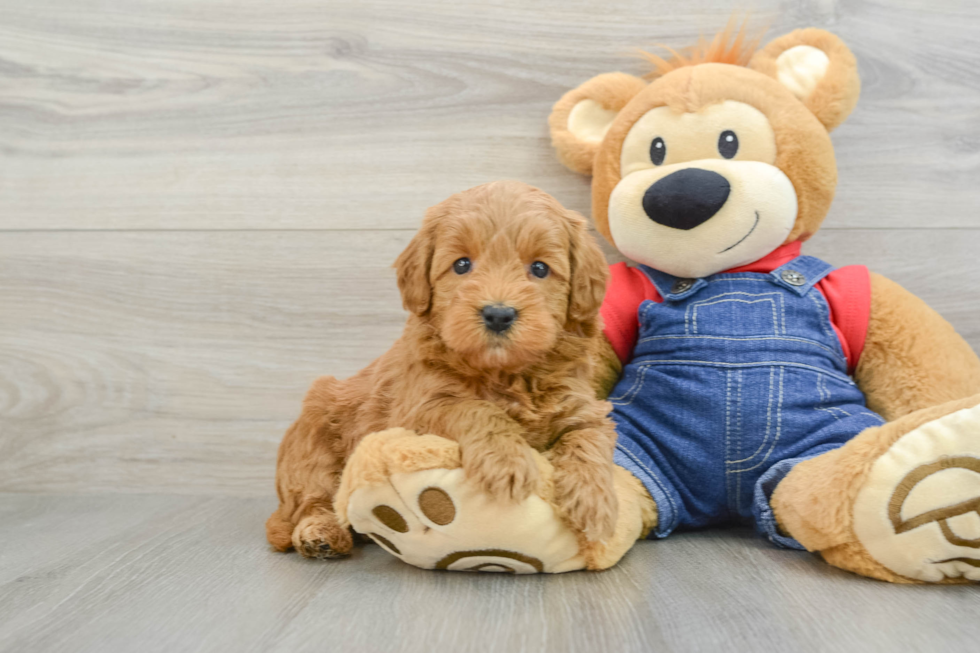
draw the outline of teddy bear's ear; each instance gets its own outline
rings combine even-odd
[[[829,131],[841,124],[848,116],[856,104],[860,91],[860,82],[855,57],[843,42],[833,34],[820,29],[811,28],[798,30],[777,39],[755,54],[748,67],[774,78],[798,97]]]
[[[554,105],[549,120],[552,142],[562,163],[571,170],[587,175],[591,173],[596,153],[608,129],[622,108],[648,84],[638,77],[616,72],[598,75],[567,93]]]

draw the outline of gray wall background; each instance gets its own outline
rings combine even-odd
[[[497,178],[521,178],[589,215],[589,183],[558,165],[545,128],[550,105],[566,90],[602,71],[646,72],[630,49],[662,43],[683,47],[723,27],[734,6],[720,0],[681,2],[475,0],[471,1],[178,0],[160,3],[143,0],[1,0],[0,5],[0,491],[272,496],[276,446],[310,381],[319,374],[349,375],[389,347],[404,320],[390,264],[412,235],[426,207],[459,190]],[[980,3],[969,1],[755,1],[752,24],[770,24],[769,39],[803,25],[831,29],[849,44],[859,60],[865,91],[853,116],[834,133],[841,181],[830,217],[806,251],[837,264],[864,263],[923,297],[980,348],[980,227]]]

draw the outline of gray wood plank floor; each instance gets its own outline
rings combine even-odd
[[[518,178],[541,187],[588,216],[590,185],[558,164],[549,145],[545,118],[561,93],[600,71],[646,71],[630,49],[662,43],[681,47],[724,25],[733,9],[729,1],[467,0],[167,0],[0,0],[0,493],[0,580],[0,651],[350,650],[975,650],[978,633],[977,589],[890,587],[831,570],[810,556],[772,549],[746,531],[692,534],[638,546],[619,567],[607,573],[513,579],[427,573],[409,568],[372,547],[335,566],[269,552],[261,525],[273,505],[274,451],[308,384],[318,374],[350,375],[390,346],[404,319],[390,266],[428,207],[453,192],[496,178]],[[841,35],[858,56],[865,89],[856,112],[834,135],[842,183],[825,228],[806,249],[836,264],[865,263],[924,297],[980,349],[980,222],[980,4],[972,0],[756,0],[752,22],[770,25],[769,37],[812,24]]]
[[[0,651],[163,651],[455,651],[552,651],[592,653],[596,651],[973,651],[980,636],[980,593],[969,587],[893,586],[852,576],[824,565],[809,554],[773,549],[748,531],[694,533],[638,544],[619,566],[606,572],[527,577],[424,571],[409,567],[370,544],[349,559],[324,563],[269,551],[257,526],[271,508],[269,500],[222,497],[130,496],[49,496],[0,494],[4,541],[0,573]]]

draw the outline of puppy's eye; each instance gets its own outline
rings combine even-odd
[[[652,163],[656,166],[662,165],[666,155],[666,146],[664,141],[661,137],[657,137],[652,142],[650,148],[650,158]]]
[[[530,266],[530,270],[533,275],[538,278],[544,278],[548,276],[550,269],[548,265],[540,261],[534,261]]]
[[[465,274],[471,270],[472,264],[469,258],[464,257],[455,261],[453,265],[453,269],[456,274],[461,275]]]
[[[732,130],[726,130],[719,135],[718,146],[719,153],[726,159],[732,159],[737,154],[739,143],[737,136]]]

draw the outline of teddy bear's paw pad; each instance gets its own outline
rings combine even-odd
[[[510,551],[499,549],[487,549],[455,552],[446,556],[436,565],[436,569],[459,571],[475,571],[517,574],[540,573],[544,572],[544,563],[537,558]]]
[[[865,484],[859,492],[854,508],[854,528],[859,540],[871,556],[893,572],[909,578],[930,582],[952,579],[980,581],[980,406],[955,412],[928,423],[904,435],[874,462]]]
[[[352,493],[347,508],[348,519],[357,532],[365,534],[390,553],[416,567],[460,571],[477,571],[518,574],[567,571],[584,567],[577,539],[560,520],[551,506],[536,494],[521,503],[494,500],[466,479],[461,468],[426,470],[389,476],[388,483],[358,488]]]

